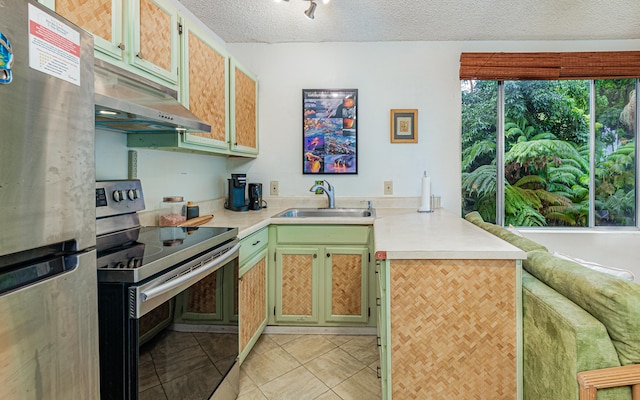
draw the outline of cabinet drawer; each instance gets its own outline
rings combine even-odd
[[[348,225],[308,225],[304,226],[298,225],[279,225],[275,227],[277,240],[278,243],[313,244],[368,244],[370,227],[366,226]]]
[[[240,241],[241,247],[239,253],[239,263],[241,267],[244,262],[259,251],[266,248],[268,243],[268,232],[267,228],[264,228],[246,237]]]

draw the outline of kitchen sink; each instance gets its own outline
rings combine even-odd
[[[375,217],[375,209],[347,208],[290,208],[273,216],[273,218],[321,218],[323,217],[327,218],[331,217],[344,218],[370,218]]]

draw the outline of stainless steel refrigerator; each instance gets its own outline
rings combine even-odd
[[[98,328],[95,238],[95,198],[93,64],[93,38],[77,27],[38,4],[20,0],[1,0],[0,5],[0,399],[94,400],[99,398]]]

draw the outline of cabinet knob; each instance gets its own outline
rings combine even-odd
[[[120,43],[117,47],[123,51],[125,50],[125,45],[124,43]]]
[[[137,58],[143,59],[141,52],[138,52],[136,55]]]
[[[313,257],[314,259],[317,258],[317,254],[313,254]]]
[[[327,253],[326,256],[328,258],[332,255],[329,253]]]

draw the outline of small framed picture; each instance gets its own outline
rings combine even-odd
[[[391,109],[390,128],[390,139],[391,143],[418,143],[418,130],[417,123],[418,109]]]

